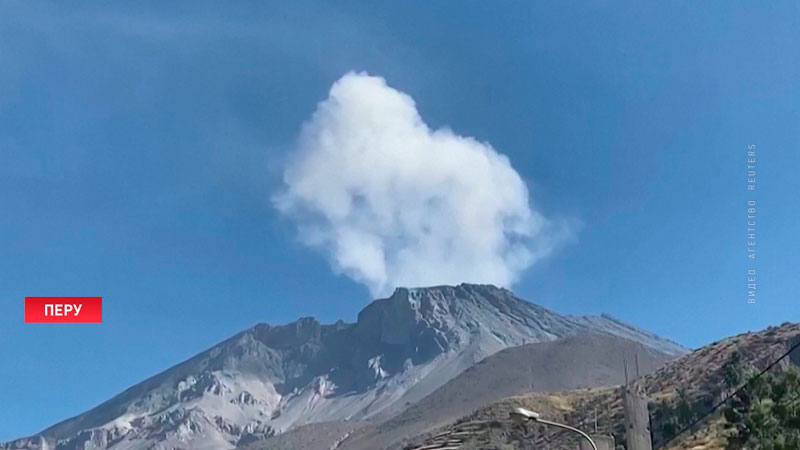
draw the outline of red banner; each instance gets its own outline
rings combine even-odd
[[[25,297],[25,323],[102,323],[102,297]]]

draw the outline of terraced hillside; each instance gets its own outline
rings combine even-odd
[[[704,347],[666,365],[652,374],[643,376],[633,382],[637,388],[647,393],[651,404],[651,419],[655,448],[667,450],[689,449],[696,450],[722,450],[725,445],[724,419],[718,411],[690,431],[672,440],[663,435],[667,418],[663,414],[664,406],[674,405],[679,399],[684,399],[690,407],[700,413],[729,394],[724,382],[726,363],[738,353],[742,366],[763,370],[800,341],[800,324],[788,324],[731,337]],[[543,416],[591,431],[613,434],[619,449],[624,447],[625,433],[621,392],[618,386],[556,393],[514,396],[476,410],[448,426],[409,440],[394,448],[423,450],[488,449],[515,450],[538,449],[576,449],[578,444],[571,434],[539,426],[520,427],[508,419],[508,412],[519,406],[540,412]],[[791,364],[800,365],[800,348],[780,362],[773,370],[784,370]],[[457,439],[446,442],[440,437],[448,433],[458,432],[464,424],[468,424],[468,433],[459,433]]]

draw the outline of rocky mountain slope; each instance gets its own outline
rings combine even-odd
[[[638,361],[640,374],[650,374],[673,358],[636,342],[616,336],[597,334],[585,334],[547,342],[531,344],[506,349],[486,358],[393,418],[373,428],[364,428],[355,433],[351,432],[339,448],[349,450],[363,450],[390,447],[406,438],[445,424],[487,404],[518,394],[538,392],[555,392],[585,388],[623,384],[625,379],[625,359],[629,360],[632,377],[634,372],[634,361]]]
[[[613,435],[618,446],[625,444],[625,428],[621,392],[618,386],[558,392],[518,395],[485,405],[445,426],[431,430],[407,441],[402,445],[394,445],[387,448],[412,450],[421,448],[436,449],[439,443],[449,442],[446,447],[454,449],[480,448],[485,449],[499,448],[520,450],[535,449],[565,450],[577,448],[578,444],[573,433],[564,433],[556,429],[544,427],[521,427],[509,420],[508,412],[519,406],[540,412],[543,417],[578,427],[587,431]],[[687,405],[703,414],[728,394],[724,387],[725,367],[735,353],[741,357],[740,365],[757,370],[764,369],[800,342],[800,324],[787,323],[779,327],[771,327],[766,330],[734,336],[698,349],[690,354],[670,362],[654,372],[641,377],[632,383],[647,394],[651,408],[650,416],[655,448],[662,450],[690,449],[695,450],[723,450],[725,446],[724,418],[719,410],[682,435],[668,439],[662,433],[665,418],[658,413],[659,405],[673,403],[679,396],[687,400]],[[800,366],[800,349],[796,349],[772,370],[784,370],[791,364]]]
[[[666,355],[678,355],[685,352],[679,345],[605,316],[579,317],[562,316],[514,296],[510,291],[489,286],[466,285],[396,290],[391,297],[372,302],[359,313],[357,322],[323,325],[310,317],[282,327],[260,324],[184,362],[133,387],[89,411],[48,428],[37,435],[1,445],[1,449],[111,449],[118,450],[153,449],[231,449],[308,423],[388,418],[421,399],[484,358],[506,348],[590,332],[625,337]]]

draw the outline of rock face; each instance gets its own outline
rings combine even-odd
[[[681,346],[606,316],[578,317],[562,316],[516,297],[510,291],[489,286],[464,284],[416,289],[398,288],[391,297],[374,301],[360,312],[357,322],[322,325],[311,317],[283,326],[259,324],[186,361],[127,390],[90,411],[50,427],[35,436],[0,445],[0,449],[116,449],[217,449],[232,448],[308,423],[386,418],[419,400],[482,359],[506,348],[590,332],[626,337],[664,354],[677,356],[686,352]]]
[[[480,361],[422,399],[391,418],[375,426],[366,426],[348,435],[336,450],[355,450],[398,449],[406,447],[409,439],[454,422],[470,412],[506,398],[535,392],[550,393],[624,384],[625,380],[625,358],[630,359],[632,370],[634,358],[642,375],[651,373],[674,358],[644,345],[621,337],[604,334],[587,333],[546,342],[533,343],[505,349]],[[273,449],[271,440],[251,450]],[[329,447],[303,447],[295,445],[293,450],[316,450]],[[296,434],[294,429],[280,437]]]

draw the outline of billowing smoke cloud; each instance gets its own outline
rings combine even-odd
[[[361,73],[348,73],[333,85],[327,99],[320,103],[310,120],[303,126],[296,151],[284,172],[285,190],[274,198],[279,211],[297,220],[301,238],[305,244],[321,249],[328,255],[335,270],[369,287],[373,294],[381,295],[398,286],[422,286],[471,282],[510,286],[525,268],[546,255],[564,237],[566,229],[556,226],[531,208],[526,186],[507,158],[489,145],[454,133],[447,129],[431,130],[422,120],[411,97],[388,86],[383,79]]]

